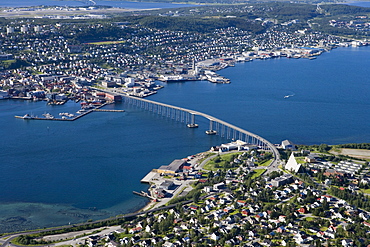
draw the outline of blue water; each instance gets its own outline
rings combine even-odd
[[[364,7],[370,7],[370,2],[363,2],[359,1],[361,2],[354,2],[346,3],[346,4],[355,6]]]
[[[43,5],[48,6],[81,6],[92,5],[92,2],[87,0],[82,0],[78,1],[74,0],[32,0],[22,0],[8,1],[2,0],[4,1],[0,1],[0,7],[20,7],[39,6]],[[185,4],[178,4],[154,2],[140,2],[120,1],[98,0],[93,1],[98,5],[102,5],[107,6],[124,8],[131,9],[141,9],[164,8],[170,8],[189,7],[195,5]]]
[[[0,103],[0,124],[1,128],[0,157],[1,162],[0,185],[0,231],[10,231],[9,217],[18,216],[19,223],[18,230],[86,221],[134,211],[143,206],[148,201],[132,194],[133,190],[139,191],[148,188],[139,182],[150,170],[180,158],[207,150],[212,146],[226,141],[217,136],[208,136],[203,133],[209,127],[205,119],[196,118],[200,129],[187,129],[184,124],[123,104],[111,105],[107,108],[125,109],[125,113],[94,112],[74,122],[40,121],[16,119],[13,115],[23,115],[27,113],[40,116],[47,111],[56,116],[59,112],[76,112],[80,105],[70,102],[62,106],[48,106],[43,102],[29,102],[3,99]],[[339,48],[323,54],[315,60],[285,58],[242,63],[218,72],[231,79],[231,84],[215,84],[204,82],[169,83],[150,99],[204,112],[260,135],[276,144],[287,138],[299,144],[370,142],[370,70],[370,47]],[[283,97],[287,95],[294,95],[288,98]]]
[[[123,113],[94,112],[73,122],[44,121],[15,119],[13,115],[23,115],[27,113],[40,116],[47,111],[57,117],[59,112],[77,112],[79,105],[71,102],[63,106],[47,106],[45,102],[28,102],[13,100],[2,100],[0,104],[0,123],[2,136],[0,157],[2,172],[0,176],[0,231],[8,230],[6,222],[2,222],[10,217],[19,216],[25,221],[18,230],[86,221],[136,211],[148,202],[143,198],[133,195],[132,191],[146,190],[148,185],[140,184],[140,180],[152,169],[170,163],[173,159],[177,159],[206,150],[211,146],[222,142],[218,136],[204,136],[205,126],[197,130],[187,128],[184,123],[180,123],[127,106],[122,105],[108,106],[127,110]]]
[[[203,111],[251,131],[257,133],[273,142],[278,143],[285,139],[290,139],[296,143],[302,144],[364,142],[370,142],[370,101],[369,97],[370,89],[370,47],[362,47],[358,48],[339,48],[323,54],[314,60],[302,59],[289,59],[285,58],[266,60],[256,60],[246,63],[242,63],[218,73],[231,79],[231,84],[218,85],[205,82],[193,82],[181,84],[169,84],[164,91],[152,97],[152,99],[183,106],[196,110]],[[295,95],[288,98],[283,97],[287,95]]]

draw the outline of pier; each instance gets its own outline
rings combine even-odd
[[[61,118],[47,117],[41,118],[43,117],[25,116],[15,116],[15,118],[17,118],[27,120],[43,120],[62,121],[74,121],[92,112],[124,112],[124,110],[106,109],[99,109],[102,107],[108,104],[104,104],[94,109],[87,110],[87,111],[75,116],[76,117],[70,118]]]
[[[124,112],[124,110],[117,110],[111,109],[113,110],[109,109],[93,109],[93,111],[100,112]]]
[[[92,112],[93,112],[93,110],[89,110],[85,112],[72,118],[59,118],[43,117],[45,118],[40,117],[28,116],[30,117],[22,116],[15,116],[15,118],[18,118],[26,120],[43,120],[60,121],[74,121]]]
[[[143,191],[139,192],[133,191],[134,194],[144,197],[149,198],[154,200],[156,198],[151,197],[148,193]]]

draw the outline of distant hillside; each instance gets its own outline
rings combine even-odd
[[[212,3],[213,4],[237,4],[256,3],[279,2],[286,2],[288,3],[293,1],[285,0],[276,1],[264,0],[150,0],[150,2],[157,2],[178,3],[187,3],[191,4],[193,3],[208,4]],[[326,3],[336,3],[339,1],[331,0],[323,0],[325,1],[317,0],[297,0],[293,2],[296,3],[305,3],[309,4]],[[147,0],[137,0],[140,2],[147,2]]]

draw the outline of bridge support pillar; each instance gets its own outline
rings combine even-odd
[[[198,124],[195,123],[195,115],[191,113],[191,120],[189,124],[187,124],[187,127],[190,128],[198,128]]]
[[[209,130],[206,131],[206,134],[209,135],[213,135],[217,134],[217,131],[215,130],[213,130],[213,122],[214,121],[210,120],[210,126]]]

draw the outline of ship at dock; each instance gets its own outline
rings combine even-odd
[[[174,82],[191,81],[195,81],[200,79],[196,76],[188,75],[173,75],[163,76],[163,75],[159,77],[158,80],[165,82]]]
[[[226,84],[230,83],[230,81],[229,79],[219,75],[216,73],[212,71],[208,70],[206,70],[205,73],[205,79],[206,79],[211,82],[214,83],[219,83]]]

